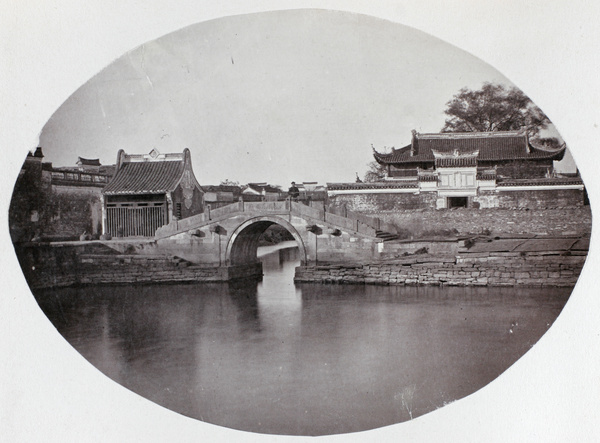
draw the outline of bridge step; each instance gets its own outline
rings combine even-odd
[[[376,233],[376,237],[382,239],[385,243],[385,241],[389,241],[393,240],[398,239],[398,235],[383,231],[377,230]]]

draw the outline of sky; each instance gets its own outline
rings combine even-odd
[[[144,154],[156,149],[163,153],[191,151],[195,175],[201,184],[217,184],[226,179],[241,183],[262,182],[285,186],[292,181],[343,182],[354,181],[357,173],[362,177],[373,158],[371,148],[400,147],[410,143],[410,131],[437,132],[443,127],[445,103],[462,87],[478,88],[486,81],[513,85],[500,73],[470,54],[415,29],[380,19],[346,12],[317,10],[292,10],[232,16],[193,25],[141,45],[117,59],[73,93],[52,116],[41,132],[40,141],[46,160],[57,166],[74,166],[78,157],[99,158],[102,164],[114,164],[119,148],[130,154]]]

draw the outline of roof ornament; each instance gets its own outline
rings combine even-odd
[[[154,159],[156,159],[160,154],[160,152],[155,148],[154,148],[150,151],[149,155]]]

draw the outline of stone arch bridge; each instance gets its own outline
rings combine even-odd
[[[196,264],[216,265],[224,267],[254,266],[257,262],[257,250],[260,237],[270,225],[277,224],[289,231],[298,245],[301,259],[303,265],[321,262],[334,263],[361,260],[367,261],[378,257],[383,248],[382,242],[394,238],[395,228],[384,223],[379,219],[344,210],[334,213],[329,210],[311,207],[297,202],[288,200],[269,202],[239,202],[212,210],[208,207],[204,213],[172,222],[158,229],[155,236],[156,246],[161,251],[171,253]]]

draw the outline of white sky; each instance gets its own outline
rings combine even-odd
[[[450,45],[417,30],[380,19],[350,13],[319,10],[296,10],[233,16],[194,25],[147,43],[122,56],[80,88],[58,109],[43,129],[39,140],[47,160],[58,166],[74,165],[78,157],[99,158],[102,164],[113,164],[120,148],[129,153],[147,153],[155,147],[161,152],[181,152],[186,146],[191,150],[195,173],[201,184],[217,184],[227,178],[241,183],[265,181],[284,186],[293,180],[327,182],[354,181],[356,172],[362,177],[372,157],[371,144],[380,149],[386,146],[400,147],[410,142],[410,131],[435,132],[443,127],[445,103],[462,87],[478,88],[485,81],[508,83],[505,77],[478,59]]]

